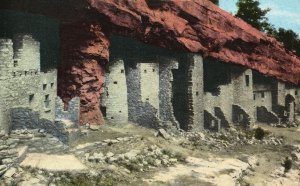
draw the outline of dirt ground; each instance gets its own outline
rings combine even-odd
[[[200,144],[190,144],[182,145],[186,139],[175,133],[170,141],[160,137],[155,136],[156,130],[144,128],[131,124],[125,125],[111,125],[101,126],[99,131],[90,132],[87,136],[82,137],[72,143],[71,146],[75,147],[81,144],[90,143],[107,139],[130,136],[139,136],[139,140],[131,143],[125,146],[120,144],[113,147],[106,147],[100,150],[105,153],[109,151],[115,154],[119,153],[123,153],[131,149],[142,149],[148,146],[155,145],[163,149],[180,154],[180,157],[187,158],[191,157],[203,162],[208,161],[214,162],[215,159],[221,159],[220,163],[228,160],[226,159],[238,159],[243,155],[253,156],[257,158],[257,166],[249,168],[251,170],[242,170],[242,173],[231,183],[222,182],[221,177],[226,175],[227,169],[222,170],[212,176],[214,181],[203,179],[200,177],[206,173],[205,169],[201,170],[197,170],[198,164],[192,164],[185,161],[179,162],[175,165],[168,167],[158,167],[144,171],[132,171],[121,179],[115,177],[106,185],[177,185],[175,186],[191,185],[273,185],[271,181],[284,177],[285,181],[280,180],[274,185],[300,185],[300,182],[295,182],[294,178],[289,178],[288,173],[275,177],[270,176],[277,170],[283,170],[282,164],[286,157],[290,157],[291,153],[294,149],[292,145],[300,144],[300,130],[297,128],[276,128],[261,124],[256,124],[268,132],[275,138],[281,139],[285,142],[279,145],[269,144],[239,144],[227,148],[225,147],[215,149],[210,145],[206,145],[205,140]],[[291,171],[299,177],[299,166],[294,162]],[[175,174],[175,172],[182,172],[182,174]],[[99,169],[106,169],[100,166]],[[170,177],[170,179],[165,178]]]
[[[178,130],[154,130],[129,123],[124,125],[114,124],[108,124],[95,128],[87,126],[83,126],[76,130],[72,139],[76,139],[68,145],[62,143],[59,139],[39,131],[15,131],[11,137],[10,141],[21,141],[20,145],[27,148],[27,153],[22,161],[7,170],[0,181],[0,185],[7,185],[26,186],[30,185],[53,186],[140,186],[208,186],[212,185],[223,186],[233,186],[237,185],[246,186],[300,186],[300,132],[299,128],[277,128],[257,123],[253,129],[241,129],[234,127],[217,132],[202,131],[186,132]]]

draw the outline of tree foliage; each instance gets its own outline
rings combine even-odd
[[[266,14],[271,10],[269,9],[261,9],[259,6],[260,4],[258,0],[239,0],[237,3],[238,10],[235,16],[240,18],[259,30],[263,31],[267,31],[269,30],[271,26],[268,22],[268,17],[267,19]]]
[[[210,0],[211,2],[217,5],[219,5],[219,0]]]
[[[280,28],[274,32],[272,36],[276,38],[279,41],[283,43],[284,47],[298,56],[300,56],[300,40],[299,35],[292,30],[287,30],[283,28]]]
[[[266,8],[268,9],[261,9],[259,6],[260,4],[258,0],[238,0],[237,4],[238,10],[235,16],[240,18],[242,19],[249,24],[261,31],[262,31],[275,38],[284,45],[285,48],[298,56],[300,56],[300,39],[298,34],[297,34],[292,30],[287,30],[283,28],[276,29],[273,25],[268,22],[268,17],[267,19],[266,14],[272,9]]]

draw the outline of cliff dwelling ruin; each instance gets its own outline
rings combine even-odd
[[[232,126],[250,127],[254,122],[271,123],[293,122],[296,115],[299,111],[299,99],[298,95],[299,87],[265,76],[255,71],[236,65],[227,64],[209,59],[204,59],[199,55],[184,53],[177,53],[152,47],[120,37],[114,37],[111,41],[111,60],[104,87],[104,91],[101,98],[101,109],[106,120],[112,123],[127,123],[128,121],[148,127],[159,128],[177,127],[186,130],[192,130],[207,129],[215,131]]]
[[[299,110],[299,87],[290,83],[266,76],[255,70],[249,69],[243,65],[232,64],[198,54],[159,48],[141,43],[128,38],[117,36],[113,34],[109,37],[110,45],[109,50],[110,56],[105,75],[103,71],[97,72],[98,67],[91,63],[85,64],[94,66],[91,71],[85,70],[80,74],[77,68],[81,66],[72,67],[71,73],[81,75],[68,90],[82,86],[88,89],[79,91],[86,96],[93,93],[92,97],[80,97],[80,101],[70,102],[72,97],[76,97],[76,93],[67,99],[63,95],[63,102],[56,97],[57,92],[62,95],[61,91],[57,89],[57,75],[56,70],[48,71],[56,68],[58,57],[58,40],[57,33],[58,23],[52,20],[27,14],[14,13],[8,10],[5,15],[11,18],[2,17],[6,25],[18,25],[25,19],[33,25],[38,25],[42,20],[50,23],[52,30],[50,34],[55,36],[50,42],[40,33],[36,33],[35,29],[12,26],[14,32],[5,31],[1,43],[1,58],[3,62],[1,69],[1,82],[8,91],[0,91],[6,106],[2,108],[1,116],[3,120],[1,127],[7,131],[13,127],[10,121],[25,123],[18,113],[10,115],[11,112],[23,112],[16,107],[28,108],[38,113],[39,117],[50,121],[68,119],[76,123],[89,123],[101,116],[97,114],[93,115],[87,114],[94,109],[100,111],[107,122],[112,123],[125,123],[130,122],[151,128],[175,128],[187,131],[207,129],[214,131],[233,126],[238,126],[249,128],[256,122],[269,123],[284,123],[293,122],[295,117]],[[103,81],[103,85],[87,88],[84,83],[97,81]],[[11,84],[17,85],[13,91],[7,86]],[[71,108],[69,116],[62,110]],[[41,48],[39,43],[32,35],[42,40]],[[11,94],[16,95],[14,99],[7,98]],[[61,56],[68,57],[64,50]],[[82,120],[86,117],[90,117],[90,121]],[[65,49],[66,45],[64,43],[61,48]],[[79,109],[81,113],[81,119],[79,119]],[[59,70],[69,70],[64,67]],[[94,95],[99,100],[94,100]],[[28,34],[18,34],[23,32]],[[43,68],[41,73],[41,63]],[[13,124],[18,126],[23,124]]]
[[[159,185],[164,182],[168,185],[189,185],[193,182],[197,185],[249,185],[268,182],[273,186],[275,181],[285,185],[300,181],[300,147],[299,143],[300,125],[300,58],[284,48],[282,44],[221,9],[207,0],[50,0],[3,0],[0,6],[0,185],[77,185]]]

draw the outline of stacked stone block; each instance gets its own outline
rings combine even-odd
[[[15,71],[27,71],[27,72],[33,69],[39,71],[40,71],[40,43],[34,39],[33,39],[31,35],[25,34],[18,34],[13,37],[14,58],[14,67]]]
[[[188,72],[188,113],[187,130],[192,130],[203,129],[204,115],[204,102],[203,97],[204,93],[203,82],[203,60],[202,56],[198,55],[192,55],[190,56],[189,57],[189,62],[190,64]]]
[[[18,141],[10,139],[1,131],[0,132],[0,178],[17,160],[18,158],[18,152],[17,154],[16,148]],[[1,184],[1,179],[0,182]]]
[[[233,91],[234,101],[233,99],[232,118],[233,116],[232,121],[237,124],[246,127],[251,127],[251,126],[255,120],[254,121],[254,116],[255,108],[253,100],[253,83],[252,70],[238,67],[234,67],[232,77],[233,88],[234,87]]]
[[[133,66],[125,65],[126,73],[127,93],[128,97],[128,117],[129,121],[139,124],[143,126],[157,128],[159,125],[159,120],[158,116],[159,112],[158,88],[159,81],[158,80],[158,67],[153,69],[155,68],[150,64],[141,65],[146,68],[141,68],[140,63],[137,63]],[[147,79],[144,77],[142,81],[140,76],[147,76],[151,79]],[[144,75],[145,70],[151,74]],[[148,91],[155,94],[153,95],[149,95]],[[155,86],[152,89],[151,85]],[[158,83],[155,85],[152,83]],[[154,73],[153,70],[154,69]]]
[[[175,126],[179,128],[179,124],[174,115],[173,100],[174,99],[173,94],[173,87],[174,79],[173,75],[172,70],[177,70],[179,66],[178,65],[178,61],[174,60],[176,59],[163,58],[161,63],[159,65],[159,116],[163,127],[170,127],[169,124],[171,124],[171,126]]]
[[[12,126],[11,117],[11,111],[15,108],[29,108],[39,113],[40,117],[50,121],[54,121],[55,114],[54,113],[56,93],[57,91],[57,73],[55,69],[46,73],[41,73],[40,70],[39,43],[30,36],[26,35],[19,35],[13,38],[14,43],[9,39],[0,40],[0,57],[1,61],[0,76],[0,116],[1,120],[0,129],[4,130],[8,133]]]
[[[5,79],[6,79],[11,76],[11,73],[13,65],[13,45],[12,40],[8,39],[0,39],[0,69],[1,73],[0,76],[0,80]]]
[[[106,85],[104,93],[104,99],[105,105],[103,105],[106,109],[106,116],[107,120],[111,121],[111,122],[126,123],[128,122],[128,109],[127,88],[124,61],[122,60],[118,60],[111,63],[113,64],[110,67],[110,71],[108,75],[107,73],[106,80]]]
[[[139,63],[138,65],[141,90],[140,88],[141,94],[141,100],[142,102],[147,104],[148,103],[154,108],[157,110],[156,115],[157,118],[159,118],[159,67],[158,63]]]

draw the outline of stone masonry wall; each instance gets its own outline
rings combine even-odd
[[[267,110],[271,111],[272,109],[272,92],[270,91],[264,90],[266,91],[254,91],[253,94],[253,100],[256,107],[265,106],[263,107],[267,108]]]
[[[232,80],[234,88],[233,91],[234,100],[233,104],[236,105],[238,109],[235,110],[244,110],[243,112],[247,113],[248,117],[250,121],[246,123],[248,123],[251,125],[254,121],[254,115],[255,109],[253,101],[253,83],[252,70],[248,69],[244,69],[239,67],[234,67],[232,73]],[[244,123],[240,123],[240,124],[245,125],[245,121]],[[244,126],[247,127],[251,127],[249,126]],[[233,115],[237,114],[233,113]],[[237,117],[236,116],[232,116],[235,117]]]
[[[16,34],[13,39],[14,57],[14,67],[15,71],[29,71],[33,69],[38,70],[40,70],[40,43],[33,39],[31,35],[20,34]]]
[[[255,113],[253,101],[253,93],[252,70],[246,70],[240,67],[236,66],[229,66],[225,68],[230,68],[230,81],[226,84],[218,86],[218,93],[204,92],[204,108],[207,113],[206,116],[213,117],[220,120],[220,127],[229,127],[230,123],[233,122],[243,126],[248,123],[254,122],[254,113]],[[215,126],[211,126],[211,120],[209,119],[204,120],[208,122],[203,125],[209,128],[216,130]],[[241,114],[246,116],[237,116],[237,114]],[[207,63],[213,63],[213,61],[207,61]],[[247,119],[251,120],[246,122],[246,118]]]
[[[10,109],[18,107],[29,108],[35,111],[39,112],[41,118],[44,118],[53,122],[55,118],[54,109],[55,111],[56,86],[56,71],[45,74],[44,73],[25,76],[21,76],[1,81],[0,82],[1,87],[0,96],[0,115],[2,115],[1,128],[8,132],[10,125],[10,121],[9,117]],[[46,89],[44,85],[47,85]]]
[[[277,87],[278,94],[277,97],[277,104],[283,106],[285,105],[285,84],[281,82],[278,82]]]
[[[174,126],[179,127],[179,124],[174,115],[173,103],[172,102],[174,98],[173,95],[173,83],[174,79],[173,75],[172,70],[177,69],[178,69],[178,61],[174,59],[163,58],[159,65],[159,114],[161,122],[164,123],[163,126],[166,126],[165,122],[166,123],[171,122],[173,127]]]
[[[143,82],[151,85],[145,86],[143,91],[157,92],[156,96],[150,96],[152,102],[146,100],[148,93],[145,95],[143,95],[145,102],[142,101],[142,97],[141,88],[142,90],[141,74],[145,72],[141,70],[139,63],[134,63],[129,65],[129,64],[125,63],[126,79],[127,84],[128,106],[128,113],[129,113],[128,117],[129,121],[139,124],[146,127],[151,127],[156,128],[159,126],[158,109],[158,102],[152,99],[158,99],[158,87],[156,90],[155,87],[159,85],[158,78],[158,72],[158,68],[155,69],[156,72],[149,72],[153,75],[147,79],[144,78]],[[150,87],[155,83],[158,83],[154,87]],[[150,88],[150,90],[146,90],[146,86]],[[152,71],[152,67],[148,69]],[[154,106],[151,104],[150,103],[154,103]]]
[[[269,123],[278,123],[279,121],[279,119],[277,115],[273,112],[267,109],[266,107],[262,106],[258,106],[257,109],[257,113],[256,118],[258,122]]]
[[[221,125],[221,127],[229,125],[224,123],[228,123],[232,121],[232,112],[233,94],[233,87],[232,83],[231,83],[227,85],[223,85],[219,86],[220,90],[220,91],[219,95],[216,96],[209,92],[205,92],[204,97],[204,107],[207,112],[216,117],[217,113],[215,111],[219,109],[224,115],[224,118],[222,118],[224,125]],[[207,126],[208,126],[208,124],[204,125]]]
[[[272,99],[274,91],[272,91],[272,87],[266,85],[260,84],[254,84],[253,89],[254,89],[253,94],[253,101],[255,106],[255,110],[254,115],[255,119],[260,122],[265,122],[274,123],[275,119],[272,118],[277,117],[277,115],[272,111],[273,107],[272,103],[273,105]],[[265,114],[267,114],[265,118],[263,118],[261,117]]]
[[[109,72],[106,77],[105,86],[105,90],[102,96],[102,99],[105,104],[106,105],[101,105],[106,108],[106,119],[109,121],[113,122],[124,123],[128,122],[128,109],[127,88],[124,61],[122,60],[112,61],[109,68]]]
[[[0,76],[0,80],[3,79],[7,79],[7,77],[11,75],[13,66],[13,45],[12,40],[8,39],[0,39],[0,70],[1,72]]]
[[[204,109],[203,111],[204,103],[203,96],[204,92],[203,79],[203,60],[202,56],[198,55],[192,55],[188,57],[190,61],[190,64],[188,72],[188,106],[189,114],[187,124],[188,125],[187,130],[196,130],[203,129],[204,115]]]
[[[224,78],[229,78],[227,84],[222,84],[217,87],[218,91],[218,93],[217,94],[213,92],[208,92],[208,91],[204,93],[204,108],[207,113],[206,116],[210,118],[213,116],[217,119],[219,119],[221,123],[218,127],[225,128],[229,127],[230,123],[232,123],[232,105],[234,101],[233,92],[234,85],[233,85],[231,77],[232,72],[231,71],[231,66],[223,64],[218,64],[224,66],[221,68],[226,68],[227,77],[224,76]],[[205,122],[209,122],[204,124],[205,127],[211,130],[218,130],[221,128],[215,128],[218,126],[214,124],[214,126],[209,126],[212,124],[210,119],[205,119]],[[215,65],[210,65],[213,63],[217,63],[214,61],[204,61],[205,64],[207,68],[214,68]],[[219,73],[226,73],[216,69],[209,69],[210,72]],[[223,81],[218,78],[218,81],[222,82]],[[207,74],[212,76],[215,74]],[[212,78],[206,77],[210,80]],[[205,78],[204,80],[208,81]],[[205,82],[208,83],[210,82]]]
[[[147,102],[156,109],[157,109],[156,117],[160,118],[159,117],[159,69],[159,64],[157,63],[139,63],[138,66],[139,71],[140,75],[141,95],[141,101],[145,103]]]
[[[40,66],[31,62],[24,71],[20,70],[18,65],[16,67],[14,64],[14,58],[12,45],[13,45],[11,40],[0,40],[0,56],[1,62],[0,77],[0,113],[1,123],[0,128],[8,132],[11,127],[10,114],[12,108],[17,108],[21,107],[26,108],[30,108],[34,111],[36,111],[39,113],[40,117],[54,122],[55,97],[56,99],[57,86],[56,81],[57,74],[56,70],[50,71],[46,73],[39,73],[40,69],[33,69]],[[34,46],[34,49],[26,51],[33,51],[33,62],[39,63],[34,56],[39,56],[35,54],[36,50]],[[26,53],[26,57],[31,58],[30,52]],[[23,59],[29,63],[31,59],[25,59],[25,56]],[[19,61],[18,64],[23,62]]]

